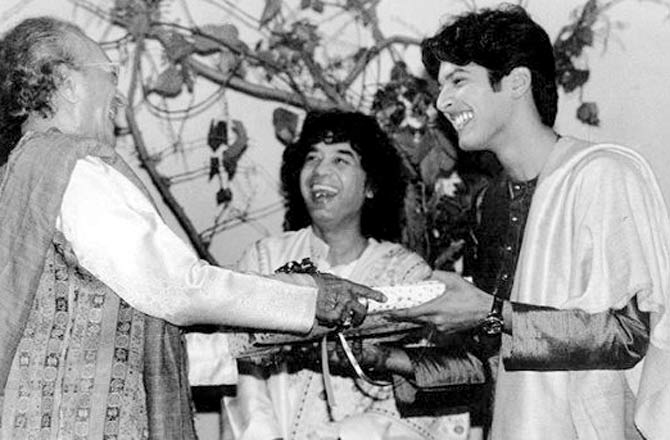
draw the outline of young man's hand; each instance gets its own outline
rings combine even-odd
[[[491,308],[493,297],[475,286],[454,272],[434,271],[432,278],[443,283],[445,287],[443,294],[427,302],[411,308],[390,312],[390,316],[394,319],[432,325],[440,331],[454,331],[474,326],[483,321]]]

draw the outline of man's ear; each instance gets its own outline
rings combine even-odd
[[[530,70],[526,67],[520,66],[512,69],[505,79],[507,80],[513,98],[519,98],[523,96],[527,93],[532,93],[531,87],[532,83],[532,76]]]
[[[74,104],[78,102],[80,98],[81,88],[81,74],[75,70],[63,65],[56,66],[56,77],[58,78],[59,84],[57,91],[57,95],[62,99],[70,104]]]
[[[365,198],[370,199],[374,198],[375,196],[376,190],[373,186],[368,180],[365,184],[365,188],[364,195],[365,193]]]

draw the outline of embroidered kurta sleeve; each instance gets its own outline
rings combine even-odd
[[[192,386],[203,386],[234,385],[238,383],[239,376],[237,371],[235,355],[239,352],[238,348],[248,346],[249,338],[247,333],[235,333],[233,328],[218,327],[218,331],[203,333],[197,331],[186,333],[186,337],[188,357],[188,367],[189,381]],[[261,274],[257,265],[247,263],[238,265],[237,269],[242,272]],[[257,260],[256,253],[256,246],[251,246],[244,254],[241,261],[249,262]]]
[[[145,195],[120,173],[99,159],[90,156],[77,162],[64,196],[57,225],[70,243],[80,265],[110,287],[124,300],[140,311],[166,320],[176,325],[209,324],[250,327],[285,331],[308,332],[313,323],[316,300],[316,288],[295,285],[264,277],[241,273],[210,265],[199,259],[191,249],[169,229]]]

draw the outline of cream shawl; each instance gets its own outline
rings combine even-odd
[[[626,411],[623,395],[626,381],[636,395],[636,426],[648,439],[667,438],[665,424],[670,418],[670,320],[666,311],[670,300],[670,225],[662,195],[651,169],[640,155],[621,146],[610,144],[593,145],[570,138],[563,138],[557,144],[541,173],[529,214],[511,297],[512,301],[570,309],[580,309],[592,313],[623,307],[636,294],[640,310],[651,312],[651,345],[643,362],[625,374],[616,370],[564,371],[506,371],[502,362],[497,384],[493,431],[493,439],[539,438],[564,440],[570,438],[607,439],[627,438],[621,423]],[[514,355],[514,338],[504,337],[502,353]]]

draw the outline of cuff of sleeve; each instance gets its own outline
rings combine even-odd
[[[449,356],[437,353],[423,353],[419,354],[412,351],[408,351],[408,355],[412,362],[414,368],[415,380],[416,385],[420,388],[438,388],[458,385],[481,384],[485,382],[486,378],[481,361],[471,354],[464,350],[459,350],[455,349]]]
[[[200,333],[187,333],[186,336],[189,370],[188,368],[189,383],[193,386],[232,385],[236,384],[238,377],[236,362],[230,353],[227,335],[219,333],[208,334]]]
[[[305,287],[287,283],[279,282],[272,280],[274,289],[273,296],[274,300],[262,306],[268,307],[268,312],[266,316],[270,317],[269,321],[262,328],[273,329],[279,331],[302,333],[308,333],[311,329],[314,323],[316,311],[317,289],[312,287]]]
[[[528,369],[542,359],[547,359],[551,357],[551,342],[545,333],[536,324],[540,321],[542,328],[552,328],[563,331],[566,322],[543,310],[539,310],[520,304],[512,304],[512,336],[503,335],[502,352],[502,359],[506,370],[521,370]]]

